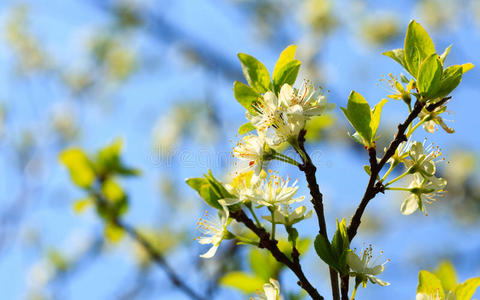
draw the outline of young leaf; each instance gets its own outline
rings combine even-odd
[[[464,74],[465,73],[474,68],[474,65],[471,63],[468,63],[460,65],[462,66],[462,70]]]
[[[248,274],[244,272],[236,271],[228,273],[220,279],[220,285],[231,287],[239,290],[247,294],[251,294],[257,291],[262,289],[264,283],[264,279],[253,275]]]
[[[457,286],[455,289],[456,300],[470,300],[478,287],[479,285],[480,287],[480,277],[475,277],[477,278],[472,278],[467,280],[463,283]]]
[[[282,51],[276,63],[272,76],[274,80],[281,69],[287,64],[293,60],[294,60],[297,46],[295,45],[289,45]]]
[[[249,111],[255,113],[255,111],[252,106],[252,103],[256,101],[258,99],[259,95],[257,92],[250,87],[240,82],[236,81],[235,80],[233,88],[234,94],[235,99],[245,108]]]
[[[336,260],[331,248],[329,241],[327,240],[325,236],[319,234],[319,235],[316,236],[314,243],[314,247],[319,257],[326,263],[331,266],[337,265],[336,264]]]
[[[449,67],[444,70],[440,84],[435,96],[436,97],[442,98],[448,95],[458,86],[461,81],[463,73],[462,70],[462,66],[458,65],[454,65]]]
[[[208,180],[205,178],[188,178],[187,180],[186,178],[186,183],[193,189],[197,191],[198,193],[207,204],[213,207],[218,209],[222,209],[221,205],[218,203],[218,199],[220,199],[217,194],[213,191]]]
[[[383,107],[388,101],[388,99],[382,99],[373,109],[371,122],[370,125],[371,130],[372,134],[372,139],[375,139],[376,133],[380,123],[381,114]]]
[[[443,68],[441,61],[438,55],[434,53],[429,56],[424,60],[419,69],[418,74],[417,86],[421,95],[427,100],[434,98],[435,94],[440,86],[440,81],[442,76]]]
[[[245,77],[250,86],[258,92],[263,93],[270,89],[271,79],[268,71],[266,67],[262,63],[252,56],[243,53],[239,53],[238,56],[240,60],[242,65],[242,69]]]
[[[249,256],[249,260],[250,266],[253,271],[257,276],[262,278],[266,282],[268,282],[269,278],[274,277],[279,270],[282,265],[275,260],[270,253],[263,249],[257,248],[251,248]]]
[[[445,291],[454,290],[454,289],[457,284],[457,275],[455,271],[454,267],[451,262],[447,261],[442,261],[437,268],[434,273],[440,280]]]
[[[283,85],[286,84],[292,85],[295,83],[301,64],[301,62],[297,60],[293,60],[286,64],[278,71],[277,76],[273,76],[273,82],[274,90],[278,93]]]
[[[238,132],[241,136],[242,135],[246,133],[247,133],[256,129],[252,124],[253,123],[247,122],[240,126]]]
[[[404,44],[405,57],[406,65],[408,66],[408,70],[413,77],[417,78],[418,72],[420,65],[427,57],[436,52],[434,44],[428,34],[422,26],[413,20],[408,24],[408,26]]]
[[[444,64],[445,60],[449,53],[451,49],[452,45],[449,45],[440,56],[440,61],[441,59],[442,64]]]
[[[362,138],[365,146],[370,146],[372,139],[372,133],[370,125],[372,117],[372,113],[369,105],[363,96],[356,92],[352,91],[349,96],[347,107],[347,109],[341,108],[347,118],[351,124],[357,132]]]
[[[92,167],[92,164],[87,156],[81,149],[77,148],[72,148],[64,151],[59,155],[59,159],[62,164],[66,166],[69,171],[71,179],[77,186],[84,188],[88,188],[92,185],[95,178],[95,173]]]
[[[404,50],[402,49],[395,49],[381,53],[384,55],[391,58],[404,67],[404,69],[408,70],[407,63],[406,65]]]
[[[350,245],[346,227],[346,222],[344,218],[340,223],[337,219],[337,229],[332,240],[331,249],[335,257],[336,264],[338,265],[337,270],[341,272],[341,273],[345,273],[347,268],[347,264],[346,260],[347,252],[350,248]]]
[[[440,299],[443,299],[445,295],[444,290],[440,281],[435,275],[427,271],[423,270],[419,272],[419,280],[417,288],[417,295],[418,293],[431,294],[435,294],[438,292]]]

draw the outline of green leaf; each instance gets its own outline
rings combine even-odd
[[[270,253],[263,249],[257,248],[251,248],[249,256],[249,260],[250,266],[253,271],[256,275],[264,280],[264,282],[268,282],[269,278],[275,277],[275,273],[277,273],[281,265],[275,260]]]
[[[301,63],[299,60],[292,60],[281,68],[278,72],[277,76],[273,76],[273,82],[274,90],[276,93],[280,92],[281,87],[285,84],[293,85],[295,83],[298,73],[300,69]]]
[[[59,155],[59,159],[62,164],[66,166],[69,171],[71,179],[77,186],[84,188],[89,188],[94,181],[96,176],[91,163],[87,156],[81,149],[77,148],[72,148],[64,151]]]
[[[96,156],[96,160],[94,166],[96,170],[97,174],[105,177],[110,174],[118,174],[128,176],[132,176],[139,175],[140,171],[136,169],[128,167],[124,165],[121,159],[121,155],[123,147],[123,141],[121,138],[117,138],[110,144],[99,150]]]
[[[436,295],[438,291],[439,298],[443,299],[445,295],[442,285],[441,281],[433,274],[427,271],[423,270],[419,272],[419,280],[417,288],[417,294],[419,293],[423,293],[428,295],[432,294]]]
[[[434,273],[441,282],[443,287],[445,291],[454,290],[454,289],[457,284],[457,275],[455,271],[455,269],[451,262],[447,261],[442,261],[437,268]]]
[[[372,117],[372,113],[369,105],[363,96],[356,92],[352,91],[349,96],[347,107],[347,109],[341,108],[347,118],[351,124],[357,132],[362,138],[365,146],[370,146],[372,139],[372,133],[370,125]]]
[[[258,92],[260,93],[264,93],[270,89],[271,79],[268,71],[266,67],[262,63],[252,56],[243,53],[239,53],[238,56],[240,60],[242,65],[242,69],[245,77],[250,86]]]
[[[204,174],[204,175],[207,179],[212,187],[218,194],[221,198],[233,197],[226,189],[223,184],[216,179],[213,175],[211,170],[208,170],[208,174]]]
[[[457,286],[455,289],[456,300],[470,300],[478,287],[479,285],[480,287],[480,277],[475,277],[477,278],[472,278],[467,280],[463,283]]]
[[[417,78],[419,68],[422,62],[429,56],[434,53],[436,53],[434,44],[428,34],[422,26],[415,21],[413,19],[409,24],[407,30],[404,46],[405,56],[406,65],[408,66],[408,70],[413,77]]]
[[[462,66],[458,65],[454,65],[445,69],[443,73],[442,78],[440,82],[440,86],[436,93],[436,97],[442,98],[448,95],[458,86],[461,81],[463,73],[462,70]]]
[[[340,223],[337,219],[337,229],[332,240],[331,249],[335,257],[336,265],[338,265],[337,270],[341,272],[342,274],[346,272],[347,267],[346,258],[347,252],[350,248],[350,244],[347,232],[346,223],[345,219],[343,219]]]
[[[364,165],[363,167],[365,172],[370,176],[371,174],[371,166],[367,165]]]
[[[242,135],[249,132],[254,130],[256,129],[252,124],[251,122],[248,122],[243,124],[239,127],[238,132],[241,136]]]
[[[332,251],[329,241],[327,240],[325,236],[319,234],[319,235],[316,236],[314,243],[314,247],[316,251],[318,256],[326,263],[330,266],[336,266],[336,258],[333,252]]]
[[[264,282],[264,279],[242,272],[238,271],[234,271],[227,274],[220,279],[220,284],[224,286],[231,287],[239,290],[247,294],[254,293],[259,290],[262,290]]]
[[[372,134],[372,137],[374,140],[380,123],[381,115],[382,110],[384,105],[388,102],[388,99],[382,99],[373,109],[371,123],[370,121],[370,126]]]
[[[395,49],[381,53],[384,55],[391,58],[402,66],[407,70],[408,70],[408,68],[405,59],[405,54],[403,49]]]
[[[95,203],[95,199],[92,197],[84,197],[86,198],[82,198],[75,201],[72,206],[74,212],[77,214],[83,213],[87,208],[93,206]]]
[[[187,178],[186,182],[192,189],[196,190],[201,197],[208,205],[217,209],[222,209],[221,205],[218,202],[219,197],[218,196],[212,189],[209,181],[205,178]]]
[[[233,86],[234,96],[239,103],[250,112],[254,113],[256,114],[254,108],[253,110],[252,104],[258,99],[259,95],[257,92],[250,87],[241,82],[235,81]]]
[[[445,60],[449,53],[451,49],[452,45],[449,45],[440,56],[440,61],[441,59],[442,64],[444,64]]]
[[[426,58],[421,65],[418,74],[417,86],[421,95],[427,100],[434,98],[435,94],[442,83],[440,81],[442,76],[443,68],[441,61],[438,55],[434,53]]]
[[[293,60],[294,60],[297,46],[295,45],[289,45],[282,51],[275,65],[272,77],[273,77],[274,81],[278,74],[281,69],[287,64]]]

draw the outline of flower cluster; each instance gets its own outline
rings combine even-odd
[[[419,209],[427,215],[425,204],[430,204],[439,197],[443,196],[445,187],[447,183],[445,179],[436,177],[437,164],[444,159],[436,159],[441,155],[441,151],[432,144],[425,146],[425,142],[423,143],[417,141],[415,142],[409,140],[399,145],[396,152],[389,160],[392,169],[399,164],[403,163],[407,170],[400,176],[386,184],[386,186],[408,175],[413,175],[413,179],[407,188],[389,188],[395,191],[395,189],[408,191],[411,194],[402,202],[401,209],[402,214],[409,215]]]
[[[287,142],[291,143],[296,140],[300,132],[305,126],[307,120],[314,116],[320,115],[327,110],[333,109],[335,105],[327,102],[326,98],[319,89],[315,89],[311,82],[305,81],[300,89],[294,89],[290,84],[284,84],[281,88],[278,96],[268,90],[259,100],[252,104],[253,110],[248,111],[246,116],[256,129],[260,136],[266,135],[266,142],[272,146]]]
[[[221,219],[216,222],[205,219],[199,220],[199,228],[205,235],[198,240],[202,244],[212,244],[211,249],[201,256],[207,258],[212,257],[223,240],[235,236],[227,230],[229,209],[237,209],[243,205],[248,208],[259,225],[259,220],[255,214],[254,210],[265,206],[270,214],[261,216],[265,220],[272,224],[272,236],[275,236],[275,224],[283,224],[288,232],[294,224],[312,216],[312,211],[307,211],[306,206],[292,207],[293,203],[304,201],[304,197],[295,197],[298,187],[295,180],[291,185],[289,177],[285,179],[276,172],[269,171],[269,176],[264,170],[265,162],[276,159],[294,164],[299,164],[294,160],[276,151],[272,147],[284,142],[296,144],[300,132],[311,117],[322,114],[325,110],[333,108],[332,104],[327,103],[326,97],[309,82],[305,81],[301,89],[294,89],[290,84],[283,84],[277,96],[273,91],[268,91],[256,101],[252,103],[252,109],[248,110],[247,117],[256,130],[256,134],[247,134],[233,147],[232,156],[245,163],[244,168],[237,165],[236,176],[228,184],[217,186],[216,191],[221,190],[219,200],[224,210],[220,213]]]

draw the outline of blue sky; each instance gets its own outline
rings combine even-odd
[[[184,177],[198,176],[207,170],[203,167],[181,164],[175,169],[152,163],[151,129],[159,116],[166,113],[172,104],[189,99],[203,99],[207,93],[219,111],[224,132],[228,139],[234,139],[238,126],[244,122],[244,110],[235,101],[232,94],[232,82],[206,72],[200,67],[185,65],[173,45],[158,44],[146,35],[138,35],[131,44],[144,57],[153,56],[160,61],[161,67],[153,70],[142,69],[120,87],[106,103],[91,98],[82,103],[75,102],[80,111],[78,115],[83,134],[77,144],[92,152],[120,135],[126,142],[124,161],[143,170],[142,178],[124,181],[132,202],[127,220],[135,224],[152,224],[160,222],[157,218],[172,218],[156,211],[162,205],[158,190],[159,174],[169,173],[179,183]],[[93,213],[78,217],[70,209],[71,200],[81,197],[82,193],[70,186],[66,171],[56,164],[56,154],[43,124],[54,106],[68,99],[68,94],[54,81],[47,78],[25,79],[12,77],[12,55],[5,43],[0,43],[0,101],[6,104],[12,117],[6,127],[8,136],[16,136],[25,128],[35,128],[49,162],[42,180],[34,184],[40,191],[26,215],[23,232],[35,227],[42,235],[42,243],[47,246],[70,247],[65,241],[76,231],[98,234],[102,228]],[[400,198],[388,195],[376,197],[367,211],[385,227],[380,235],[359,234],[353,246],[362,247],[362,242],[373,244],[391,260],[381,278],[392,283],[389,287],[370,286],[358,292],[358,299],[382,298],[397,299],[414,299],[418,270],[435,266],[437,259],[453,250],[473,254],[479,246],[480,233],[473,227],[459,227],[448,211],[437,209],[426,218],[420,214],[406,217],[399,214]],[[252,32],[254,24],[229,1],[184,1],[150,3],[155,11],[161,11],[166,19],[205,44],[218,50],[233,63],[237,63],[236,53],[241,52],[249,53],[260,59],[271,70],[281,49],[290,43],[300,43],[304,29],[297,21],[299,16],[294,14],[291,20],[294,39],[283,45],[271,45],[258,39]],[[322,51],[322,61],[327,75],[324,90],[331,90],[329,101],[337,104],[336,114],[340,122],[348,126],[337,107],[344,106],[351,90],[360,91],[372,105],[387,95],[379,78],[389,73],[398,74],[402,71],[393,61],[381,55],[382,51],[403,46],[400,40],[379,48],[367,46],[353,34],[352,28],[342,28],[326,39]],[[91,29],[108,21],[107,15],[80,1],[41,1],[24,1],[31,6],[33,29],[56,59],[65,65],[81,64],[82,41]],[[317,178],[325,197],[329,228],[333,229],[334,219],[350,216],[368,180],[362,167],[368,161],[365,154],[352,153],[351,148],[342,141],[315,145],[320,152]],[[64,299],[113,299],[119,286],[131,279],[134,265],[126,245],[106,251],[64,286]],[[477,111],[479,107],[478,68],[467,74],[448,107],[456,114],[448,115],[456,132],[453,136],[440,131],[433,135],[421,131],[417,136],[420,140],[426,137],[442,147],[446,157],[456,149],[464,148],[480,154]],[[439,52],[450,44],[454,45],[446,63],[451,64],[471,62],[480,67],[480,25],[476,24],[472,15],[464,11],[458,26],[446,33],[433,30],[432,35]],[[39,259],[38,254],[26,250],[20,237],[0,257],[0,280],[4,299],[24,299],[29,267]],[[18,171],[11,166],[12,149],[2,143],[0,162],[0,205],[9,205],[21,190]],[[411,17],[423,21],[412,9],[412,0],[393,4],[389,1],[371,2],[367,5],[376,9],[396,10],[403,32]],[[193,262],[204,249],[196,245],[188,249],[181,249],[171,256],[172,263],[187,274],[195,274]],[[304,260],[306,272],[316,278],[315,282],[322,294],[328,294],[327,277],[311,249]],[[214,147],[185,140],[178,150],[194,153],[205,151],[214,157],[220,152],[228,152],[233,143],[224,142]],[[386,107],[382,119],[382,126],[395,126],[406,113],[403,104],[392,100]],[[454,261],[461,281],[479,274],[480,262],[464,257]],[[204,208],[198,198],[174,226],[195,226],[196,216],[202,215]],[[19,1],[7,1],[0,4],[0,30],[9,11]],[[338,8],[340,16],[346,20],[350,15],[348,1],[339,1]],[[315,219],[310,219],[298,229],[313,235],[316,230]],[[223,289],[217,298],[246,299],[241,294]],[[302,174],[296,170],[277,164],[281,172],[300,179]],[[163,299],[184,299],[179,295],[168,290],[157,294]],[[296,289],[292,275],[284,274],[285,289]],[[166,283],[162,270],[153,272],[154,282]],[[202,280],[199,273],[187,277],[193,286]],[[299,193],[307,195],[306,185],[301,184]],[[194,192],[182,187],[188,196],[194,198]],[[223,168],[213,166],[214,171],[221,172]]]

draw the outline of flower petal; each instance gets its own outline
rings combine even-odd
[[[417,196],[413,194],[404,200],[401,206],[401,210],[402,214],[407,215],[409,215],[416,211],[419,208]]]

